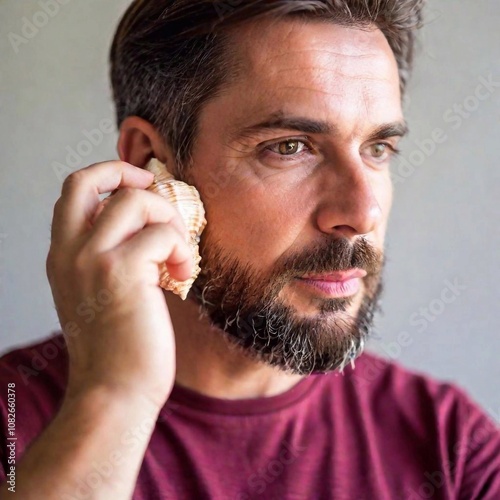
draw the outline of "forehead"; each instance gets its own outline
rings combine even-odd
[[[347,121],[363,119],[371,123],[401,119],[399,80],[397,64],[392,51],[383,33],[375,27],[363,29],[342,26],[327,22],[294,20],[256,21],[240,27],[233,33],[239,70],[235,83],[229,86],[224,98],[236,121],[246,122],[250,119],[262,117],[276,109],[296,114],[329,120],[342,118]]]

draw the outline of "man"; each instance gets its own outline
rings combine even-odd
[[[414,31],[421,22],[422,0],[280,0],[245,2],[135,0],[120,23],[111,52],[112,80],[120,130],[119,161],[96,164],[67,177],[55,207],[47,271],[63,333],[5,355],[0,364],[2,387],[15,386],[15,405],[2,394],[2,474],[4,495],[13,487],[20,498],[67,499],[207,499],[341,499],[500,498],[500,432],[461,389],[406,370],[362,351],[380,298],[384,238],[392,197],[389,163],[406,128],[400,105],[413,55]],[[199,189],[208,223],[201,240],[202,271],[186,301],[160,289],[158,265],[165,261],[171,276],[181,281],[189,278],[193,267],[182,218],[169,202],[147,189],[154,177],[143,168],[152,157],[161,160],[175,176]],[[16,442],[9,439],[14,407]],[[97,195],[114,191],[105,207]],[[18,463],[12,474],[13,442]]]

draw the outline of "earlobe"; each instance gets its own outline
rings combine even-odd
[[[173,156],[171,151],[164,141],[155,127],[147,121],[137,116],[130,116],[125,119],[120,126],[119,137],[117,145],[117,150],[120,160],[127,162],[142,168],[149,162],[151,158],[156,158],[166,165],[169,170],[173,167]]]

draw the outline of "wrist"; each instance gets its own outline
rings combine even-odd
[[[147,416],[157,417],[163,406],[160,402],[149,398],[146,394],[136,391],[106,384],[95,384],[84,387],[74,388],[68,387],[64,398],[63,406],[69,407],[76,406],[87,409],[91,412],[99,411],[103,408],[115,408],[119,411],[126,411],[127,414],[134,413]]]

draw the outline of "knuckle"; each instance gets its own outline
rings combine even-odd
[[[101,279],[106,277],[114,273],[118,266],[119,260],[116,254],[110,251],[99,254],[91,254],[86,248],[77,253],[73,260],[73,271],[78,279],[87,279],[98,276]]]
[[[70,192],[76,188],[83,181],[84,175],[81,171],[75,171],[77,172],[73,172],[66,177],[63,183],[62,189],[62,193],[63,195],[68,192]]]
[[[120,200],[130,203],[137,203],[140,198],[140,194],[138,189],[127,187],[123,187],[125,188],[120,189],[113,197],[117,199],[117,201]]]
[[[120,265],[120,259],[115,252],[108,251],[99,255],[96,259],[96,265],[97,271],[100,277],[107,277],[116,274],[117,271]]]
[[[97,280],[101,282],[105,282],[117,273],[122,265],[118,253],[110,251],[97,254],[92,253],[87,247],[79,251],[71,260],[71,266],[70,273],[77,283],[81,285]]]

